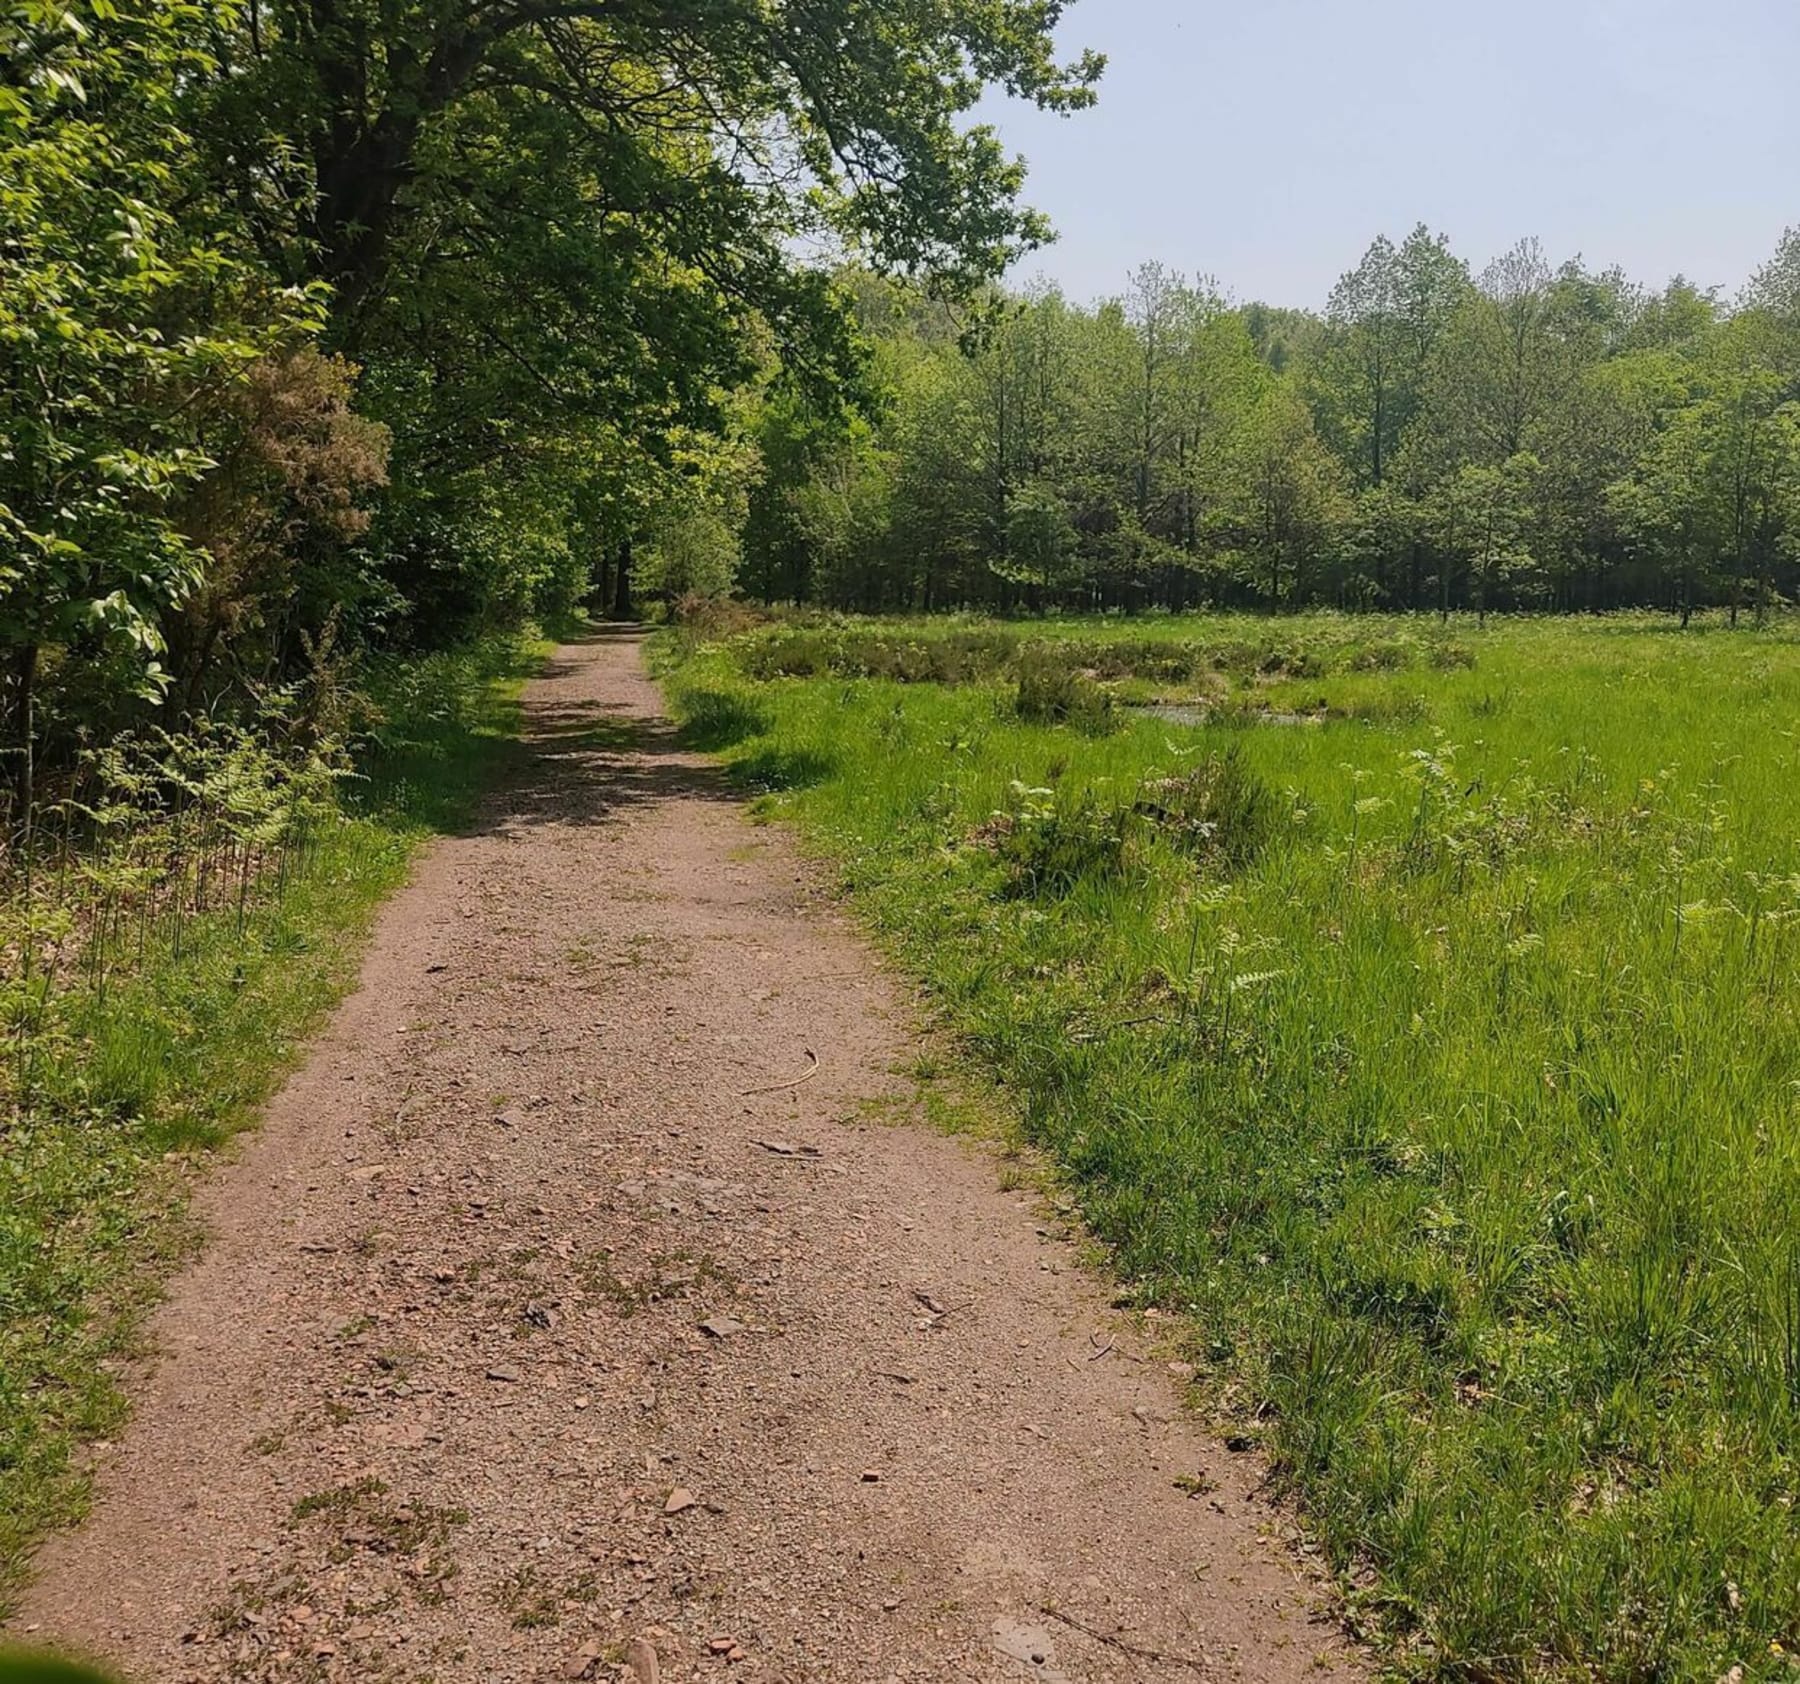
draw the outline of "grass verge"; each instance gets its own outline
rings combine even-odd
[[[131,975],[100,993],[71,992],[41,1031],[50,1042],[36,1066],[46,1073],[28,1108],[0,1137],[0,1621],[20,1586],[34,1540],[79,1516],[86,1496],[79,1447],[118,1428],[127,1406],[117,1380],[145,1311],[195,1237],[182,1219],[185,1191],[213,1153],[249,1123],[352,981],[378,906],[402,881],[421,842],[466,823],[480,794],[504,771],[517,736],[518,694],[549,648],[531,638],[511,637],[375,672],[371,691],[385,719],[358,778],[279,896],[188,922],[179,949],[154,944]]]
[[[1030,1138],[1053,1153],[1138,1301],[1185,1315],[1203,1404],[1262,1442],[1344,1576],[1359,1614],[1404,1669],[1457,1679],[1788,1677],[1800,1635],[1800,1234],[1800,742],[1800,647],[1791,628],[1682,636],[1650,619],[1452,627],[1301,618],[1056,627],[1024,654],[976,627],[836,625],[660,648],[671,697],[691,733],[825,857],[972,1057],[1014,1095]]]

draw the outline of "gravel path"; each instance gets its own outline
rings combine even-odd
[[[139,1680],[484,1681],[734,1678],[765,1681],[1294,1679],[1353,1674],[1356,1663],[1318,1615],[1252,1465],[1182,1419],[1168,1366],[1114,1313],[1039,1196],[1007,1190],[993,1156],[913,1124],[907,1002],[774,831],[750,827],[713,769],[678,750],[629,633],[565,648],[527,697],[532,756],[475,833],[439,843],[382,919],[362,982],[255,1136],[201,1197],[213,1240],[153,1323],[161,1360],[138,1380],[135,1424],[100,1460],[93,1519],[49,1546],[14,1632],[111,1656]]]

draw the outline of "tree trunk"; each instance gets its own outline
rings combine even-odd
[[[34,730],[35,686],[39,656],[39,647],[32,642],[18,650],[15,663],[14,738],[18,759],[14,775],[15,816],[20,837],[28,839],[35,796]]]
[[[626,621],[632,619],[633,609],[631,589],[631,575],[633,554],[631,540],[626,540],[619,549],[612,613],[615,620]]]
[[[609,601],[612,582],[611,563],[612,550],[610,545],[603,543],[597,546],[597,559],[590,587],[584,605],[604,612],[604,605]]]

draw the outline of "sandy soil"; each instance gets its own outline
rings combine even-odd
[[[993,1156],[909,1118],[910,1006],[776,832],[750,826],[712,768],[677,749],[632,635],[567,647],[528,695],[531,761],[474,834],[440,842],[383,917],[360,987],[200,1209],[214,1237],[152,1326],[161,1359],[138,1380],[135,1424],[101,1459],[91,1522],[48,1546],[14,1633],[110,1656],[139,1680],[770,1680],[1289,1680],[1358,1670],[1312,1597],[1254,1465],[1182,1418],[1169,1366],[1113,1311],[1040,1196],[1009,1190]]]

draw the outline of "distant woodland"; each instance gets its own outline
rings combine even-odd
[[[747,431],[755,462],[747,478],[741,582],[755,596],[877,609],[973,603],[1009,609],[1199,607],[1577,611],[1652,605],[1686,617],[1708,604],[1763,616],[1800,586],[1800,238],[1790,234],[1741,300],[1728,303],[1679,279],[1657,292],[1573,261],[1554,266],[1530,239],[1477,272],[1423,226],[1398,243],[1379,237],[1336,285],[1322,314],[1234,302],[1218,285],[1148,264],[1114,298],[1082,306],[1047,288],[1001,297],[969,316],[869,280],[852,282],[883,400],[870,419],[840,430],[780,396],[761,404]]]

